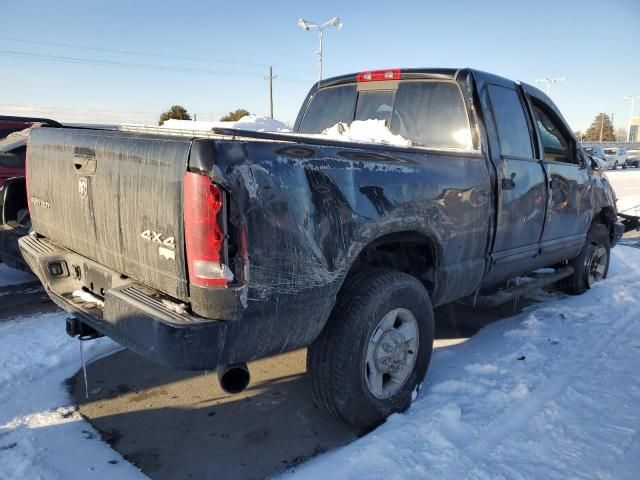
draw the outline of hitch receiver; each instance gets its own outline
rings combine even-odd
[[[79,336],[81,340],[86,340],[98,338],[105,336],[99,332],[92,327],[84,323],[80,320],[76,318],[66,318],[66,332],[70,337],[74,337]]]

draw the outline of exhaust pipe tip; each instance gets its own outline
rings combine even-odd
[[[250,381],[250,374],[246,363],[236,363],[238,364],[225,365],[218,367],[217,372],[219,383],[221,387],[226,393],[235,394],[242,392],[248,385]]]

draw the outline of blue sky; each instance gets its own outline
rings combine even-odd
[[[552,96],[574,129],[585,129],[598,112],[613,113],[616,127],[626,126],[630,104],[621,97],[640,94],[640,0],[577,1],[408,1],[380,2],[368,1],[278,2],[256,1],[217,2],[213,1],[113,0],[108,2],[31,0],[2,2],[0,18],[0,113],[39,113],[65,120],[154,122],[163,109],[178,102],[203,119],[214,119],[240,106],[260,115],[268,113],[268,86],[264,78],[269,64],[274,64],[274,97],[276,118],[293,122],[300,104],[317,75],[317,32],[303,32],[296,24],[298,16],[318,23],[337,15],[343,19],[344,29],[327,31],[325,42],[325,77],[375,68],[422,66],[470,66],[531,83],[538,77],[567,77],[552,90]],[[640,116],[640,101],[635,112]],[[83,46],[77,48],[52,44]]]

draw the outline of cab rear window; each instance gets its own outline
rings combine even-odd
[[[315,93],[302,121],[299,131],[303,133],[321,133],[326,129],[340,122],[345,123],[350,123],[353,119],[357,96],[357,89],[355,84],[338,87],[334,87],[322,89]]]
[[[355,84],[326,88],[319,91],[314,95],[300,124],[299,132],[318,134],[340,122],[349,124],[355,120],[382,120],[392,133],[411,141],[412,145],[437,148],[471,149],[472,145],[470,127],[465,105],[459,87],[454,82],[430,81],[400,81],[396,90],[368,90],[358,91]]]

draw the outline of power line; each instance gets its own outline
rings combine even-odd
[[[131,68],[145,70],[165,71],[224,76],[233,76],[251,78],[263,78],[263,75],[255,73],[238,71],[224,70],[218,70],[203,68],[159,65],[154,64],[127,62],[123,62],[77,57],[72,57],[19,51],[7,50],[0,50],[0,56],[5,56],[17,58],[29,58],[38,60],[87,65],[117,67]],[[290,77],[283,77],[286,81],[309,84],[309,81]]]
[[[259,68],[270,66],[269,64],[246,62],[231,60],[215,59],[199,57],[193,57],[163,54],[130,50],[120,50],[97,47],[45,41],[26,39],[22,39],[0,36],[1,41],[2,40],[40,45],[79,49],[100,52],[153,57],[212,63],[218,63],[253,66]],[[286,70],[295,71],[302,73],[310,74],[312,72],[292,67],[288,67],[276,65],[277,68]]]

